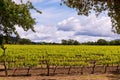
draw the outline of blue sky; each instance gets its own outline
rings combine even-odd
[[[96,17],[94,13],[90,14],[88,17],[84,16],[77,15],[77,11],[74,9],[69,8],[65,5],[63,4],[61,7],[60,4],[61,0],[31,0],[36,8],[42,11],[42,14],[36,13],[36,12],[32,10],[31,13],[32,17],[36,18],[36,20],[37,24],[34,26],[36,31],[36,33],[33,33],[33,32],[29,30],[28,32],[24,32],[22,29],[17,27],[17,29],[19,33],[22,38],[27,38],[32,40],[33,41],[38,42],[42,41],[51,42],[61,42],[62,39],[72,39],[77,40],[81,42],[92,41],[97,41],[99,39],[104,39],[108,40],[119,39],[120,37],[120,36],[111,32],[111,22],[109,17],[108,17],[104,14],[102,14],[98,17]],[[20,0],[15,0],[16,3],[19,3]]]

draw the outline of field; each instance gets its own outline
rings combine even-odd
[[[120,62],[120,46],[68,46],[58,45],[60,46],[54,45],[5,45],[7,48],[4,56],[3,53],[2,49],[0,49],[0,75],[1,77],[4,76],[4,68],[3,64],[5,60],[6,62],[8,74],[10,77],[17,76],[17,77],[22,76],[22,77],[27,76],[34,76],[32,77],[39,76],[58,76],[56,77],[63,76],[85,76],[86,74],[86,77],[91,74],[96,74],[94,75],[102,74],[103,77],[105,73],[109,75],[111,74],[114,76],[118,76],[114,78],[117,80],[119,80],[120,76],[119,74],[120,72],[119,66]],[[88,80],[90,79],[85,78],[82,80]],[[90,80],[99,80],[94,78]],[[45,80],[47,79],[42,79]],[[53,80],[55,80],[54,78]]]

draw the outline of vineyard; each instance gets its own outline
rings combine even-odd
[[[5,54],[7,55],[3,55],[3,52],[1,48],[0,51],[0,74],[3,73],[4,69],[3,65],[5,60],[6,62],[7,67],[6,68],[8,72],[8,75],[21,75],[20,69],[21,70],[25,70],[27,72],[22,74],[26,75],[33,75],[33,73],[36,74],[38,73],[42,75],[53,75],[62,73],[67,74],[87,74],[102,73],[106,73],[112,71],[119,73],[120,71],[119,66],[120,68],[120,46],[68,46],[58,45],[60,46],[54,45],[5,45],[6,49],[7,47]],[[19,69],[19,72],[16,71],[18,71]]]

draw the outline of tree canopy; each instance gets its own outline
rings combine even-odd
[[[21,1],[21,4],[17,4],[12,0],[0,0],[0,33],[8,35],[9,34],[13,34],[11,33],[17,34],[17,32],[15,26],[15,25],[19,25],[17,26],[21,27],[26,31],[30,29],[33,31],[34,31],[34,27],[33,26],[35,23],[35,19],[31,17],[30,10],[31,9],[35,9],[31,2],[29,1],[26,2],[28,3],[22,3]]]
[[[0,0],[0,35],[2,38],[2,35],[8,36],[12,34],[18,35],[17,31],[16,30],[16,26],[15,28],[16,24],[18,27],[22,27],[24,31],[25,30],[26,31],[30,29],[33,31],[34,31],[34,27],[33,27],[35,24],[35,19],[31,17],[30,9],[33,9],[40,13],[42,13],[36,9],[32,4],[30,1],[28,1],[25,3],[22,2],[22,0],[21,1],[21,4],[18,4],[16,3],[12,0]]]
[[[83,15],[87,16],[93,11],[97,12],[96,13],[96,15],[98,15],[104,11],[106,11],[108,16],[111,18],[112,26],[112,31],[118,34],[120,34],[120,0],[62,0],[64,4],[65,3],[68,7],[77,9],[78,13],[78,15]]]

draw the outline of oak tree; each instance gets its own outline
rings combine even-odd
[[[4,39],[4,36],[9,36],[13,34],[16,34],[14,35],[19,36],[18,34],[15,26],[19,26],[19,27],[23,28],[24,31],[27,31],[31,29],[33,31],[34,31],[34,27],[33,27],[35,24],[35,20],[36,19],[32,18],[30,11],[32,9],[36,10],[37,12],[41,13],[40,11],[35,8],[29,0],[25,3],[22,2],[22,0],[21,1],[21,3],[19,4],[16,3],[12,0],[0,0],[0,46],[4,52],[3,53],[3,57],[4,57],[6,57],[6,52],[5,53],[6,49],[6,46],[5,48],[3,43]],[[4,62],[3,60],[4,64],[5,72],[5,76],[8,76],[7,65],[7,63],[6,58],[4,58]]]

